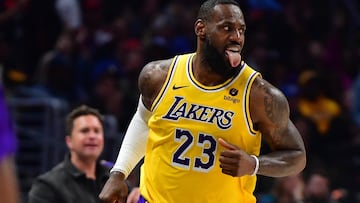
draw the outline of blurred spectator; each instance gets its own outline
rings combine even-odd
[[[350,179],[345,175],[351,165],[351,161],[343,159],[343,157],[351,156],[351,149],[350,144],[353,137],[351,129],[351,123],[345,115],[346,111],[344,111],[341,105],[330,96],[326,91],[328,84],[324,75],[324,73],[313,71],[304,71],[299,78],[300,96],[298,106],[299,112],[303,119],[303,123],[306,130],[302,131],[307,148],[307,154],[309,166],[314,167],[320,166],[329,168],[328,172],[333,179],[332,181],[336,184],[347,184]],[[344,167],[338,168],[339,164]]]
[[[23,47],[22,48],[24,37],[22,34],[24,28],[23,21],[23,15],[27,12],[30,0],[5,0],[0,2],[0,63],[3,67],[4,77],[2,78],[5,85],[8,87],[8,80],[9,82],[8,74],[13,71],[20,72],[25,72]]]
[[[106,22],[104,14],[104,4],[102,0],[84,0],[82,5],[83,11],[82,9],[83,15],[83,25],[79,31],[77,35],[77,42],[81,47],[80,51],[87,51],[82,48],[90,49],[92,53],[92,57],[94,57],[95,61],[102,57],[107,57],[105,56],[111,55],[112,50],[107,48],[111,47],[110,43],[112,42],[113,38],[111,31],[111,26]]]
[[[95,202],[99,202],[98,195],[109,176],[109,166],[101,165],[99,158],[103,150],[104,144],[104,137],[103,118],[96,109],[91,108],[83,105],[69,113],[66,120],[66,132],[65,141],[70,153],[66,155],[64,161],[59,164],[49,171],[41,175],[35,180],[29,193],[29,203],[52,203]]]
[[[304,197],[304,189],[305,185],[304,180],[301,173],[297,175],[280,178],[274,179],[275,183],[272,189],[271,193],[262,195],[260,195],[258,199],[258,203],[299,203],[303,201]]]
[[[327,85],[323,83],[326,82],[314,71],[307,71],[303,72],[299,79],[300,86],[301,90],[301,98],[299,104],[299,110],[301,114],[312,121],[316,125],[316,129],[319,134],[327,134],[330,128],[331,123],[336,117],[340,115],[341,111],[340,105],[335,101],[327,96],[324,90],[325,85]]]
[[[336,147],[339,148],[342,140],[344,140],[344,137],[339,137],[340,135],[345,136],[349,136],[350,133],[346,134],[345,132],[344,126],[348,125],[343,118],[344,112],[341,105],[334,99],[330,95],[326,90],[326,87],[330,85],[326,79],[325,81],[326,76],[321,73],[314,71],[304,71],[299,78],[299,91],[300,96],[298,106],[300,114],[309,121],[310,126],[313,130],[305,137],[313,149],[318,148],[319,145],[330,144],[326,146],[328,147],[336,145]]]
[[[58,14],[63,24],[65,30],[70,31],[77,31],[82,25],[82,12],[80,6],[79,0],[56,0],[55,7]]]
[[[353,84],[352,90],[353,92],[352,112],[352,115],[357,126],[360,128],[360,70],[359,73],[356,78]]]
[[[12,127],[5,98],[5,93],[3,87],[2,80],[1,67],[0,70],[0,184],[0,192],[1,190],[0,201],[2,203],[20,203],[20,195],[16,173],[17,169],[15,164],[14,157],[16,153],[16,138],[14,133]]]
[[[16,17],[21,11],[28,2],[28,0],[9,0],[5,1],[2,1],[0,5],[1,6],[0,21],[0,25],[4,25],[4,24],[8,23],[16,18]]]
[[[248,3],[251,8],[256,10],[258,9],[262,10],[261,9],[267,10],[267,9],[271,10],[278,11],[282,9],[280,4],[275,0],[248,0]]]
[[[304,202],[307,203],[345,203],[356,202],[349,195],[347,190],[332,184],[333,183],[327,172],[323,169],[316,168],[312,168],[307,178],[305,187],[304,196]]]
[[[137,97],[137,91],[135,91],[133,87],[129,87],[124,74],[124,80],[121,73],[122,69],[119,68],[118,64],[114,61],[109,60],[105,62],[105,60],[96,64],[96,65],[92,74],[93,84],[93,93],[88,100],[88,104],[97,108],[102,112],[106,114],[110,114],[115,116],[118,122],[119,132],[123,132],[126,128],[129,122],[128,118],[135,110],[136,104],[130,95],[135,94]]]
[[[331,203],[330,189],[331,187],[329,178],[324,174],[316,172],[317,173],[312,173],[306,182],[305,193],[305,202],[308,203]]]
[[[81,71],[76,64],[75,45],[70,32],[63,32],[59,37],[55,46],[53,50],[51,50],[44,54],[40,61],[39,66],[35,74],[35,87],[42,90],[46,94],[49,96],[56,97],[64,100],[68,102],[71,107],[85,100],[87,96],[84,86],[84,79]]]
[[[39,60],[45,53],[53,48],[57,40],[61,34],[62,30],[61,22],[56,12],[55,7],[55,0],[29,0],[28,6],[26,10],[21,17],[21,29],[16,30],[22,37],[22,41],[19,42],[20,50],[23,57],[24,61],[22,65],[23,70],[28,74],[28,78],[32,80],[34,72],[36,71],[39,61]]]

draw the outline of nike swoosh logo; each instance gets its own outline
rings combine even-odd
[[[189,86],[177,86],[175,85],[171,88],[174,90],[175,90],[179,89],[184,88]]]

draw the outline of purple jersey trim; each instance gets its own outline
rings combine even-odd
[[[140,197],[138,201],[138,203],[146,203],[146,201],[143,196],[140,195]]]

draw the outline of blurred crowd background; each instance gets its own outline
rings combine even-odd
[[[17,164],[19,180],[24,198],[34,177],[50,168],[63,158],[64,134],[63,124],[64,116],[70,109],[81,104],[86,104],[99,109],[107,118],[107,135],[104,158],[109,161],[115,161],[123,134],[137,105],[138,94],[137,77],[142,67],[150,61],[169,58],[177,54],[195,51],[196,41],[194,25],[198,9],[202,1],[195,0],[0,0],[0,68],[7,101],[17,134],[18,142]],[[310,193],[313,188],[315,194],[325,195],[334,202],[360,202],[360,1],[354,0],[240,0],[247,26],[243,59],[251,66],[261,72],[264,78],[283,91],[290,103],[291,117],[303,136],[307,150],[308,163],[303,173],[291,179],[287,185],[283,179],[259,177],[256,193],[261,203],[271,202],[272,196],[285,196],[298,190]],[[264,142],[264,151],[269,150]],[[316,174],[322,178],[316,180]]]

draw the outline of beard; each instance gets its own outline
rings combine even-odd
[[[239,66],[234,68],[230,66],[229,62],[225,61],[224,56],[224,55],[219,52],[210,42],[208,38],[206,36],[205,40],[204,45],[202,49],[203,56],[204,56],[203,60],[210,66],[211,70],[222,76],[226,77],[224,78],[229,78],[235,75],[239,72],[240,68],[239,69],[240,65]]]

